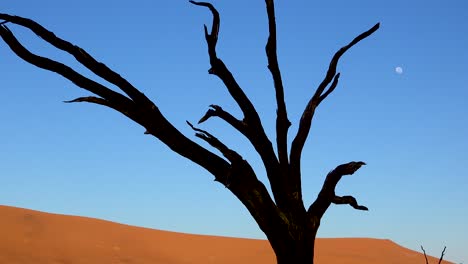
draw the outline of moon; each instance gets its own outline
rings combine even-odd
[[[395,72],[398,74],[402,74],[403,72],[403,68],[400,66],[399,66],[395,68]]]

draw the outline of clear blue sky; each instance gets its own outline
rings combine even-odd
[[[314,200],[327,172],[339,164],[354,160],[363,160],[369,164],[340,182],[337,193],[343,195],[350,194],[370,208],[369,212],[357,211],[348,206],[332,206],[324,218],[319,233],[319,237],[364,237],[387,238],[417,251],[423,244],[429,253],[438,257],[445,244],[448,260],[467,263],[468,221],[468,137],[468,31],[467,2],[463,0],[445,1],[376,1],[277,1],[278,47],[289,116],[292,122],[290,138],[294,136],[299,118],[306,103],[323,77],[330,59],[336,50],[377,22],[382,22],[380,30],[348,52],[339,65],[341,75],[339,88],[319,107],[303,157],[303,190],[307,206]],[[0,203],[52,212],[101,218],[134,225],[192,233],[261,238],[265,237],[241,203],[206,171],[173,153],[154,138],[143,134],[144,129],[112,110],[89,104],[65,104],[61,102],[90,94],[57,75],[37,68],[19,60],[2,41],[0,45]],[[193,135],[185,120],[196,122],[205,112],[210,104],[217,104],[239,116],[240,112],[220,81],[207,73],[209,65],[202,24],[211,25],[211,16],[207,9],[190,5],[187,1],[65,1],[51,0],[35,1],[2,1],[0,11],[33,18],[60,36],[77,44],[120,73],[155,101],[167,118],[192,139],[205,145]],[[218,54],[227,64],[257,108],[270,138],[274,140],[275,98],[264,51],[267,35],[267,23],[264,1],[213,1],[221,14],[221,26]],[[214,119],[202,125],[251,161],[264,183],[266,178],[256,153],[239,134],[223,122]],[[9,26],[28,48],[76,67],[73,58],[46,45],[33,34],[14,26]],[[395,67],[403,67],[402,75],[395,72]],[[82,73],[92,76],[87,70],[79,68]]]

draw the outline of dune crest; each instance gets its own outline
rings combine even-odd
[[[0,263],[19,264],[85,264],[94,263],[149,264],[202,264],[209,263],[236,264],[240,263],[275,264],[275,258],[272,250],[267,241],[262,240],[186,234],[131,226],[92,218],[54,214],[7,206],[0,205]],[[421,253],[404,248],[389,240],[364,238],[321,238],[316,241],[316,262],[322,264],[333,264],[337,263],[346,264],[416,264],[425,262],[424,257]],[[438,259],[431,257],[429,263],[438,263]],[[452,262],[445,261],[442,263],[447,264]]]

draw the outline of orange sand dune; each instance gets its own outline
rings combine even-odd
[[[208,263],[237,264],[241,263],[268,264],[275,264],[275,257],[267,241],[261,240],[194,235],[156,230],[131,226],[90,218],[53,214],[6,206],[0,206],[0,263],[17,264],[21,263],[30,264],[91,264],[96,263],[111,264],[187,264],[191,263],[202,264]],[[343,239],[318,239],[316,247],[316,263],[323,264],[412,264],[425,263],[423,255],[417,252],[402,247],[389,240],[360,238],[347,238]],[[437,263],[437,258],[431,258],[429,263]]]

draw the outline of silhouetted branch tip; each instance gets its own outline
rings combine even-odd
[[[333,199],[332,198],[332,203],[337,204],[348,204],[352,207],[357,210],[363,210],[368,211],[368,209],[366,206],[360,205],[358,204],[356,199],[352,196],[341,196],[343,197],[337,196],[335,195]]]
[[[446,246],[444,246],[444,248],[441,254],[441,256],[439,260],[438,264],[442,264],[441,263],[445,254]]]
[[[196,136],[203,139],[209,143],[214,147],[219,149],[220,146],[223,149],[227,149],[227,147],[222,143],[217,138],[207,131],[200,129],[194,126],[188,121],[185,122],[196,132]]]
[[[366,163],[361,161],[355,162],[353,162],[355,161],[340,165],[333,171],[341,175],[351,175],[355,173],[361,166],[366,165]]]
[[[88,96],[86,97],[80,97],[72,100],[62,101],[65,103],[85,102],[96,103],[101,103],[108,102],[105,99],[93,96]]]
[[[212,51],[214,51],[218,37],[220,24],[220,20],[219,13],[216,9],[211,3],[204,2],[188,1],[191,3],[195,5],[202,6],[209,8],[213,16],[213,19],[211,33],[208,33],[208,30],[206,25],[204,25],[205,38],[208,43],[210,50],[213,49]]]
[[[426,263],[426,264],[430,264],[428,262],[428,259],[425,251],[422,245],[421,244],[421,248],[424,254],[425,259]]]
[[[210,109],[205,113],[205,114],[198,122],[198,124],[200,124],[206,121],[211,117],[214,116],[214,110]]]
[[[195,136],[202,139],[208,143],[213,147],[217,149],[227,158],[231,161],[238,156],[239,156],[237,153],[230,149],[223,143],[217,138],[207,131],[202,129],[197,128],[188,121],[185,122],[196,132]]]

